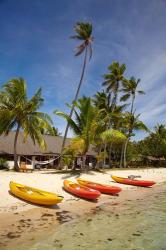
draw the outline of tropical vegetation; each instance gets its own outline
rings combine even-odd
[[[27,84],[23,78],[16,78],[11,80],[3,85],[3,89],[0,93],[0,134],[8,135],[9,132],[14,129],[16,130],[14,141],[14,166],[15,170],[19,170],[18,162],[17,158],[17,142],[20,130],[23,130],[24,134],[24,140],[26,141],[27,136],[30,135],[34,143],[36,142],[44,149],[46,146],[42,132],[44,128],[52,132],[52,126],[51,128],[52,121],[48,114],[38,111],[42,104],[44,100],[41,96],[41,89],[39,89],[31,99],[28,99],[27,94]]]
[[[76,33],[70,38],[80,41],[75,56],[79,56],[84,53],[83,65],[79,82],[75,96],[71,103],[67,105],[70,110],[68,113],[55,109],[54,114],[63,118],[67,123],[63,139],[61,155],[61,163],[68,166],[75,167],[76,158],[80,156],[82,160],[81,167],[84,170],[87,166],[86,157],[89,150],[93,147],[96,153],[96,158],[95,167],[127,167],[139,162],[143,165],[155,160],[160,163],[161,159],[166,159],[166,126],[163,124],[157,124],[152,132],[141,120],[141,114],[137,113],[135,105],[135,101],[139,96],[145,94],[143,90],[139,89],[140,79],[137,79],[133,76],[128,79],[126,76],[127,68],[125,64],[114,61],[108,67],[108,72],[104,74],[101,82],[102,90],[97,92],[92,96],[87,96],[79,97],[80,89],[82,85],[88,59],[91,59],[93,38],[92,33],[92,23],[77,22],[74,28]],[[3,85],[2,90],[0,90],[0,135],[7,135],[12,130],[16,131],[13,144],[14,152],[14,165],[16,170],[18,170],[17,155],[17,142],[20,131],[23,131],[25,142],[28,135],[31,137],[34,143],[37,142],[43,150],[46,146],[44,139],[44,135],[51,135],[56,136],[61,135],[53,123],[49,115],[39,111],[44,102],[40,89],[29,99],[27,93],[27,86],[26,81],[22,78],[13,78]],[[137,132],[142,130],[148,134],[142,141],[135,142],[134,137]],[[69,127],[73,132],[74,136],[69,146],[65,147],[65,143]],[[0,164],[3,165],[3,158]]]

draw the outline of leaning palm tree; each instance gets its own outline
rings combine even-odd
[[[15,78],[17,79],[12,79],[7,83],[3,85],[3,89],[0,93],[0,134],[8,135],[11,130],[16,129],[14,141],[14,166],[15,170],[19,170],[17,152],[17,141],[20,130],[23,130],[24,134],[24,141],[29,134],[35,144],[35,141],[44,149],[46,146],[42,133],[42,129],[52,130],[51,124],[52,124],[51,118],[45,113],[39,112],[37,111],[43,103],[44,100],[41,96],[41,89],[39,89],[33,97],[29,101],[27,95],[27,88],[25,80],[22,78]]]
[[[112,101],[112,111],[114,111],[114,109],[117,103],[118,94],[120,89],[120,85],[121,85],[125,78],[124,77],[124,73],[126,69],[126,65],[124,64],[120,65],[118,62],[114,62],[108,67],[109,73],[104,75],[104,82],[101,84],[106,87],[106,91],[109,93],[113,94]]]
[[[84,57],[83,66],[80,79],[76,93],[74,99],[72,103],[71,110],[69,116],[71,119],[73,114],[75,102],[77,101],[80,89],[82,84],[86,66],[88,57],[88,53],[89,55],[89,59],[91,59],[92,55],[92,45],[91,45],[93,40],[92,33],[92,24],[90,23],[77,22],[75,26],[75,29],[76,35],[72,36],[71,38],[82,42],[81,43],[77,48],[77,52],[76,50],[75,56],[79,56],[80,55],[84,52]],[[66,127],[62,144],[61,152],[61,154],[64,148],[67,135],[69,127],[69,122],[67,122],[67,126]]]
[[[129,80],[125,79],[123,82],[123,88],[120,90],[124,93],[125,93],[121,98],[120,100],[123,101],[125,101],[129,99],[129,98],[133,99],[131,101],[131,108],[130,113],[133,114],[134,101],[137,93],[140,94],[145,94],[145,92],[141,90],[137,90],[138,85],[140,81],[140,79],[137,79],[137,80],[133,77],[132,76]]]
[[[90,146],[90,144],[94,142],[94,139],[99,129],[99,124],[97,118],[98,111],[97,110],[92,104],[90,98],[84,97],[80,99],[75,103],[74,112],[75,116],[73,120],[69,115],[59,111],[54,111],[55,114],[62,117],[68,122],[69,126],[73,131],[76,137],[74,140],[74,145],[78,145],[77,146],[83,158],[83,163],[84,167],[85,165],[86,154]]]

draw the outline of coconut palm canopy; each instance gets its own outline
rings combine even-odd
[[[131,103],[131,109],[130,113],[132,114],[133,112],[133,108],[136,95],[137,94],[141,95],[144,94],[145,94],[145,92],[141,90],[137,90],[138,84],[139,84],[141,80],[139,79],[137,80],[133,77],[132,76],[129,80],[125,79],[122,84],[123,86],[121,90],[124,94],[121,98],[120,100],[122,101],[126,101],[130,98],[132,98]]]
[[[80,40],[82,43],[76,47],[77,51],[75,54],[75,56],[78,56],[83,53],[86,48],[89,50],[89,55],[91,59],[92,55],[92,45],[91,45],[94,38],[92,36],[92,24],[90,23],[77,22],[74,29],[75,29],[76,35],[71,36],[72,39]]]
[[[46,147],[42,132],[43,129],[48,129],[46,130],[52,131],[52,121],[48,114],[38,111],[44,100],[41,96],[41,89],[39,89],[31,99],[28,99],[27,94],[27,84],[23,78],[14,78],[16,79],[11,79],[8,83],[4,84],[3,89],[0,93],[0,134],[3,133],[7,135],[12,129],[16,129],[16,134],[14,143],[15,163],[16,169],[17,165],[16,148],[17,140],[20,129],[22,129],[24,133],[24,138],[25,140],[29,134],[35,144],[36,140],[37,142],[42,148]]]
[[[80,138],[79,144],[81,145],[82,151],[84,155],[87,151],[90,145],[93,141],[99,129],[100,129],[99,124],[97,119],[98,117],[98,113],[97,115],[98,110],[92,105],[92,102],[90,98],[84,97],[83,98],[78,100],[79,101],[75,103],[74,116],[75,114],[74,119],[70,118],[70,116],[60,111],[53,112],[57,115],[62,117],[68,121],[70,127],[73,131],[77,138],[75,142],[75,146],[77,142],[77,146],[78,144],[78,138]]]
[[[104,82],[101,84],[106,87],[106,91],[113,94],[112,101],[112,109],[114,109],[117,103],[118,92],[120,91],[120,88],[124,80],[125,80],[124,73],[126,69],[126,65],[124,64],[120,65],[119,62],[114,62],[108,67],[109,73],[104,75]]]

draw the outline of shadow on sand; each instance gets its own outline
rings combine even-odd
[[[78,178],[79,177],[83,174],[93,175],[95,174],[94,171],[86,170],[88,171],[76,170],[56,170],[58,171],[43,172],[40,174],[67,174],[63,176],[62,175],[62,179],[66,179],[72,177]]]

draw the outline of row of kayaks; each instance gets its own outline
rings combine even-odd
[[[114,195],[119,193],[122,189],[119,187],[108,185],[93,182],[85,180],[78,178],[76,183],[69,180],[64,180],[64,186],[63,186],[66,191],[74,195],[85,199],[94,200],[98,198],[101,194],[101,193]],[[63,196],[54,193],[48,192],[27,186],[13,182],[10,182],[10,192],[15,196],[19,198],[35,204],[51,206],[59,203],[63,200]],[[149,181],[132,179],[119,177],[115,176],[111,176],[113,180],[119,183],[125,184],[145,187],[149,187],[155,184],[155,182],[153,181]]]
[[[109,194],[116,194],[120,192],[122,188],[108,185],[105,185],[89,181],[78,178],[77,181],[79,183],[73,183],[72,181],[66,180],[64,182],[64,189],[69,192],[73,194],[82,198],[89,199],[96,199],[102,194],[100,193]]]

